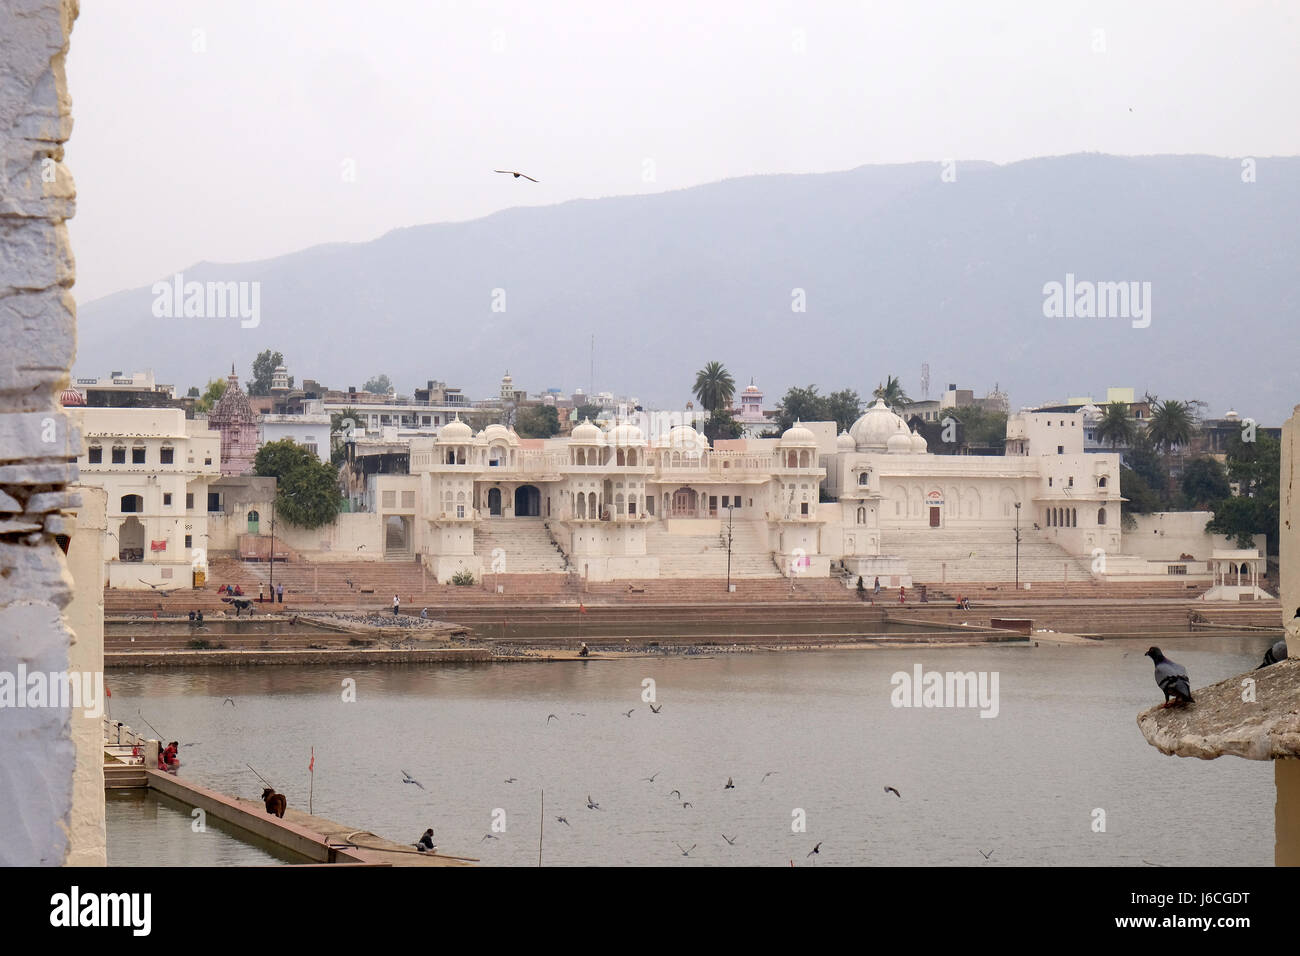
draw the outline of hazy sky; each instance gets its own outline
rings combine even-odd
[[[841,170],[865,164],[951,158],[1002,161],[1079,151],[1267,156],[1300,154],[1300,2],[1263,2],[876,2],[496,3],[244,0],[133,2],[83,0],[67,65],[75,126],[66,156],[78,187],[78,211],[71,225],[80,301],[151,282],[200,260],[241,261],[279,255],[321,242],[368,240],[398,226],[474,218],[509,206],[668,190],[749,174]],[[522,169],[541,184],[491,174],[493,168]]]

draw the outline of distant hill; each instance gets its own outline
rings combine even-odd
[[[674,408],[687,400],[695,371],[709,360],[722,360],[742,386],[755,377],[773,405],[788,385],[816,383],[826,390],[852,386],[865,396],[886,374],[898,374],[916,399],[921,362],[930,364],[932,398],[950,381],[982,394],[998,382],[1016,407],[1127,384],[1168,397],[1201,398],[1215,416],[1232,407],[1277,425],[1300,399],[1297,272],[1300,250],[1300,157],[1258,160],[1257,182],[1242,183],[1240,160],[1197,156],[1120,157],[1087,153],[1006,164],[958,162],[955,182],[943,182],[940,163],[864,167],[841,173],[746,177],[668,193],[506,210],[473,222],[406,227],[366,243],[323,245],[269,260],[236,264],[200,263],[184,271],[186,280],[260,281],[260,325],[244,330],[237,319],[154,318],[150,287],[126,291],[80,305],[77,375],[148,368],[181,390],[227,373],[232,360],[244,379],[257,352],[267,347],[284,352],[291,374],[341,388],[386,372],[404,394],[433,377],[464,386],[473,398],[495,396],[503,371],[528,390],[588,388],[589,342],[596,335],[595,386]],[[1044,318],[1044,283],[1065,281],[1068,272],[1080,281],[1151,282],[1151,325],[1139,329],[1123,318]],[[806,290],[807,312],[791,312],[792,289]],[[494,289],[505,289],[506,312],[492,312]],[[247,210],[249,229],[258,229],[257,211]]]

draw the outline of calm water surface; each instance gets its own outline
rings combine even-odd
[[[1015,646],[719,655],[711,659],[658,658],[574,663],[109,671],[113,716],[147,732],[141,716],[182,744],[183,776],[226,792],[256,799],[264,785],[244,764],[251,764],[302,810],[308,807],[310,749],[315,746],[314,812],[402,842],[413,842],[432,825],[441,850],[499,865],[537,865],[541,792],[545,791],[544,863],[551,865],[846,865],[1272,865],[1274,788],[1272,764],[1229,757],[1208,761],[1166,757],[1144,742],[1135,714],[1162,699],[1144,652],[1150,641],[1136,638],[1083,647]],[[998,672],[1001,712],[990,720],[974,709],[894,708],[889,677],[918,663],[928,670]],[[1223,634],[1162,642],[1201,687],[1257,665],[1272,637]],[[222,862],[190,836],[184,807],[177,812],[176,849],[156,859],[148,822],[110,805],[110,862]],[[652,715],[641,692],[651,678],[663,713]],[[237,862],[275,862],[260,849]],[[342,700],[347,679],[355,680],[356,702]],[[1093,832],[1097,809],[1104,811],[1105,832]],[[799,810],[807,831],[791,832]],[[401,781],[407,770],[425,789]]]

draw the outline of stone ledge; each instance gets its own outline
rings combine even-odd
[[[1210,686],[1193,690],[1194,704],[1166,709],[1156,705],[1138,715],[1137,723],[1147,742],[1165,754],[1206,759],[1229,755],[1256,760],[1267,760],[1300,756],[1300,660],[1289,660],[1265,668],[1232,677]],[[1243,679],[1255,679],[1254,702],[1243,701]]]

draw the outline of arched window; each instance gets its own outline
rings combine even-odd
[[[858,479],[858,486],[866,486],[869,481],[869,475],[864,472],[859,474]]]
[[[1098,525],[1106,525],[1106,509],[1103,507],[1098,510],[1097,521]]]
[[[1107,476],[1101,476],[1098,481],[1098,487],[1103,488],[1107,487]]]
[[[131,494],[122,496],[120,502],[120,511],[123,513],[141,513],[143,510],[143,498],[139,495],[135,495]]]
[[[860,506],[857,510],[857,524],[865,524],[865,507]]]
[[[248,534],[258,534],[259,530],[260,514],[255,510],[250,510],[246,515]]]

